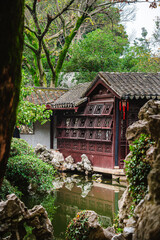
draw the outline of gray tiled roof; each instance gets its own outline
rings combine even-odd
[[[160,96],[160,73],[116,73],[100,72],[99,75],[102,80],[121,98],[143,98],[145,97],[149,99],[152,98],[159,98]],[[95,80],[91,83],[94,84]]]
[[[160,99],[160,73],[118,73],[100,72],[95,79],[91,82],[89,82],[77,85],[69,90],[69,91],[65,93],[52,104],[51,105],[52,108],[70,108],[74,107],[79,106],[82,102],[87,101],[86,94],[94,85],[99,78],[120,98],[122,99],[129,98],[131,99],[136,98],[136,99],[141,98],[148,98],[146,99],[156,98]]]
[[[26,99],[30,102],[31,102],[37,105],[47,104],[48,103],[53,102],[64,94],[67,90],[67,89],[58,88],[54,88],[38,87],[34,87],[33,91],[30,96],[27,96]]]
[[[52,108],[70,108],[75,107],[79,105],[85,101],[87,100],[87,98],[82,96],[87,89],[91,83],[92,82],[87,82],[85,83],[79,84],[70,89],[69,91],[64,94],[52,104],[50,104]]]

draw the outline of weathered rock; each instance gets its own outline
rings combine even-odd
[[[86,175],[91,172],[92,172],[92,165],[87,156],[84,154],[81,155],[81,161],[76,163],[74,163],[74,158],[73,160],[72,156],[69,156],[64,159],[64,158],[63,154],[58,151],[59,150],[48,149],[44,146],[40,144],[36,144],[38,145],[35,148],[35,152],[38,156],[41,159],[45,162],[52,165],[55,169],[62,171],[74,171],[76,170],[80,172],[84,172]]]
[[[155,101],[151,100],[145,104],[141,109],[139,113],[139,121],[131,126],[127,131],[127,137],[131,144],[141,133],[149,133],[156,142],[156,146],[151,148],[147,152],[147,158],[153,163],[153,167],[148,176],[148,181],[149,191],[148,195],[146,195],[145,199],[140,202],[136,208],[134,212],[133,218],[126,221],[127,217],[129,203],[127,203],[128,199],[127,198],[127,192],[125,197],[123,197],[119,206],[120,208],[120,219],[125,226],[123,235],[126,239],[141,240],[159,240],[160,238],[160,194],[160,101]]]
[[[114,236],[113,236],[111,240],[125,240],[125,236],[124,238],[123,234],[119,234]]]
[[[105,229],[103,229],[100,225],[98,221],[98,215],[93,211],[86,211],[85,215],[88,219],[89,232],[89,236],[88,239],[91,240],[111,240],[112,238],[115,234],[114,232],[113,234],[113,228],[111,232],[110,229],[111,228]]]
[[[47,147],[39,143],[38,143],[34,150],[35,150],[36,155],[37,154],[40,154],[47,149]]]
[[[6,232],[10,233],[10,239],[23,239],[26,233],[24,226],[25,222],[28,226],[32,226],[34,228],[33,232],[36,238],[40,240],[44,239],[45,240],[49,240],[53,239],[53,228],[51,223],[45,210],[42,206],[35,206],[33,209],[29,210],[27,208],[24,204],[15,194],[12,194],[7,196],[7,200],[5,201],[1,201],[0,204],[0,236],[3,237],[3,236]]]
[[[57,169],[61,168],[61,166],[60,162],[57,161],[57,159],[53,158],[51,162],[52,165]]]
[[[74,160],[70,154],[69,156],[65,158],[65,162],[69,164],[69,163],[72,164],[74,163]]]
[[[82,154],[81,157],[81,161],[76,163],[77,167],[76,167],[78,171],[83,172],[85,172],[87,174],[92,172],[93,170],[92,165],[86,154]]]
[[[156,115],[159,114],[160,110],[160,101],[156,100],[157,101],[151,100],[150,100],[145,104],[143,104],[145,105],[141,108],[139,113],[138,116],[140,120],[144,120],[144,118],[147,122],[148,121],[150,120],[150,116],[152,115]]]
[[[131,143],[132,145],[132,142],[139,138],[142,133],[145,134],[149,134],[149,130],[148,123],[146,120],[139,120],[128,127],[126,133],[126,137],[130,145]]]
[[[91,190],[93,183],[91,182],[87,182],[85,183],[84,184],[82,188],[81,187],[82,192],[81,195],[84,199],[85,198]]]
[[[126,223],[128,220],[128,216],[130,212],[130,206],[132,205],[132,201],[130,197],[129,190],[128,192],[128,187],[127,187],[118,203],[119,207],[119,221],[120,227],[124,228],[123,227],[127,224]]]
[[[53,181],[53,185],[54,189],[59,189],[63,187],[64,183],[64,182],[61,178],[57,178],[57,176],[55,181]]]
[[[132,240],[132,236],[135,230],[135,228],[131,227],[125,227],[123,230],[123,236],[126,237],[124,238],[128,240]]]
[[[74,183],[66,183],[65,186],[67,189],[71,191],[74,186]]]
[[[159,240],[160,238],[160,206],[147,201],[143,201],[135,210],[135,212],[137,220],[137,225],[135,231],[133,235],[133,240]]]
[[[47,148],[47,147],[40,144],[37,144],[36,148],[35,146],[35,152],[38,156],[41,159],[45,162],[52,165],[57,169],[61,169],[64,162],[64,158],[62,152],[61,154],[58,150],[48,149]]]

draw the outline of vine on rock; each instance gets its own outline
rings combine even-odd
[[[149,148],[154,145],[154,143],[151,138],[151,137],[144,134],[141,134],[140,138],[139,139],[134,141],[132,145],[130,145],[130,148],[131,156],[129,159],[125,160],[125,170],[127,178],[129,185],[129,189],[130,195],[133,201],[134,205],[132,205],[132,209],[130,210],[134,210],[135,205],[137,205],[140,201],[140,200],[144,198],[148,191],[148,186],[147,177],[152,167],[153,161],[149,158],[148,158],[146,154]]]

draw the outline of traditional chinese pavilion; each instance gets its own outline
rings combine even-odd
[[[94,167],[113,169],[116,167],[123,168],[123,161],[128,152],[128,146],[125,135],[127,127],[138,119],[138,113],[140,108],[150,99],[160,99],[160,74],[135,73],[110,73],[100,72],[93,82],[85,83],[77,85],[64,94],[53,103],[52,103],[47,106],[53,109],[57,120],[56,123],[56,129],[57,147],[64,155],[66,157],[70,155],[77,161],[81,160],[80,156],[84,153],[88,156]]]

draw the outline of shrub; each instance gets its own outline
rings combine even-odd
[[[13,157],[17,155],[34,155],[35,157],[34,149],[30,146],[29,145],[25,140],[17,138],[12,138],[10,153],[10,157]]]
[[[31,182],[32,184],[36,190],[41,191],[47,191],[53,188],[53,186],[52,182],[54,178],[55,171],[52,166],[51,166],[46,163],[45,163],[35,155],[33,150],[24,140],[20,139],[13,139],[13,140],[11,144],[11,152],[10,157],[9,157],[7,166],[6,175],[7,179],[14,183],[16,185],[20,187],[20,189],[27,187]]]
[[[143,199],[146,194],[148,190],[148,186],[147,177],[152,167],[152,162],[147,158],[146,157],[146,153],[147,151],[154,143],[148,135],[142,134],[139,139],[133,142],[133,145],[130,146],[131,156],[128,161],[125,161],[125,168],[127,179],[129,183],[129,191],[131,196],[134,203],[137,204],[139,203],[141,199]]]
[[[17,195],[19,197],[23,196],[22,195],[22,192],[19,191],[17,187],[12,186],[9,181],[5,178],[4,178],[0,193],[0,200],[4,200],[6,199],[6,195],[13,193]]]

